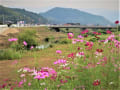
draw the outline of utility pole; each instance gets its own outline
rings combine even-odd
[[[4,23],[4,13],[3,15],[3,25]]]

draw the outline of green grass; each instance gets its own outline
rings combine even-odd
[[[21,53],[18,51],[16,51],[12,49],[3,49],[5,50],[0,50],[0,60],[7,60],[20,59],[22,57],[22,53]]]
[[[85,46],[86,42],[83,43],[79,42],[78,42],[75,44],[69,43],[71,42],[64,44],[58,43],[54,44],[53,42],[54,47],[36,51],[37,50],[32,50],[27,52],[25,56],[33,58],[33,61],[26,60],[29,62],[28,68],[31,63],[33,66],[38,71],[42,70],[41,69],[41,67],[48,66],[54,68],[54,69],[57,73],[57,77],[55,80],[51,80],[50,78],[51,76],[47,78],[38,80],[33,78],[35,77],[34,76],[30,76],[31,72],[20,72],[20,74],[25,74],[26,76],[24,77],[28,80],[21,85],[24,87],[15,87],[16,90],[19,89],[32,89],[30,90],[36,89],[43,90],[46,88],[49,90],[53,89],[58,90],[65,90],[63,89],[70,90],[114,90],[118,90],[120,89],[120,85],[119,81],[120,77],[119,78],[120,72],[120,64],[119,66],[120,60],[120,48],[116,48],[113,41],[110,41],[107,43],[95,41],[91,49],[85,49],[89,47],[90,46]],[[65,67],[53,64],[54,60],[55,61],[59,59],[63,59],[68,61],[67,62],[68,65]],[[78,57],[75,55],[79,52],[84,52],[85,55],[82,57]],[[99,55],[95,54],[97,49],[102,49],[101,55]],[[67,55],[72,53],[76,53],[75,54],[73,58],[68,58]],[[106,39],[109,35],[103,34],[105,35],[100,35],[101,38]],[[38,30],[40,35],[43,35],[40,33],[45,33],[43,36],[46,37],[46,33],[44,31]],[[95,36],[89,36],[83,40],[88,40],[90,39],[94,37]],[[62,52],[62,54],[58,54],[57,55],[56,50],[61,50]],[[93,85],[96,81],[97,80],[99,81],[98,85]],[[67,82],[63,82],[62,84],[61,80],[67,80]],[[23,78],[19,78],[22,79],[17,81],[19,82],[24,79]],[[28,83],[31,82],[31,86],[28,86]],[[45,83],[45,85],[40,85],[41,83]],[[56,34],[55,37],[56,37],[60,36]],[[23,67],[24,65],[19,64],[22,65],[19,67]],[[78,50],[78,47],[80,47],[80,50]],[[63,69],[66,68],[69,67],[69,69]],[[51,35],[50,32],[49,35]]]

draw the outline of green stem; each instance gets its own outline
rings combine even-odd
[[[119,31],[118,28],[119,30],[119,25],[117,25],[117,32],[119,35]]]

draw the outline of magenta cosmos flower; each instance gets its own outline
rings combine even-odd
[[[56,50],[56,53],[61,54],[63,52],[60,50]]]
[[[34,47],[35,46],[31,46],[30,49],[33,49]]]
[[[64,64],[68,61],[62,59],[58,59],[58,60],[53,63],[55,64]]]
[[[11,42],[13,41],[17,41],[19,39],[15,38],[12,38],[10,39],[7,40]]]
[[[78,38],[82,38],[80,39],[85,38],[81,35],[78,35]]]
[[[96,80],[93,82],[93,86],[97,86],[101,84],[100,80]]]
[[[76,55],[76,56],[81,57],[85,56],[84,55],[84,52],[78,52]]]
[[[31,83],[29,81],[28,86],[31,86]]]
[[[37,75],[33,78],[35,79],[39,79],[37,80],[43,79],[47,77],[49,77],[49,76],[48,72],[37,72]]]
[[[116,22],[115,20],[115,24],[119,24],[119,23],[118,19]]]
[[[27,42],[25,41],[23,41],[23,43],[26,47],[27,46]]]
[[[83,31],[82,30],[81,34],[85,34],[88,33],[88,29],[87,29]]]
[[[75,36],[74,35],[73,33],[68,33],[68,38],[71,39]]]
[[[107,34],[111,34],[113,33],[109,30],[107,30],[106,32]]]

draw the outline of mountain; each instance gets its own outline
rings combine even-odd
[[[41,13],[39,14],[48,19],[49,23],[55,24],[59,24],[72,23],[80,23],[82,25],[87,25],[89,24],[92,25],[90,24],[95,25],[99,25],[97,24],[102,25],[112,25],[112,23],[108,20],[102,16],[95,15],[85,12],[75,9],[69,8],[63,8],[58,7],[54,8],[44,13]]]
[[[47,19],[46,19],[42,16],[38,14],[28,11],[24,10],[26,9],[11,8],[5,7],[0,5],[0,23],[4,22],[3,21],[4,18],[5,23],[7,21],[11,21],[15,23],[18,21],[25,21],[27,23],[43,23],[41,24],[47,23]]]

